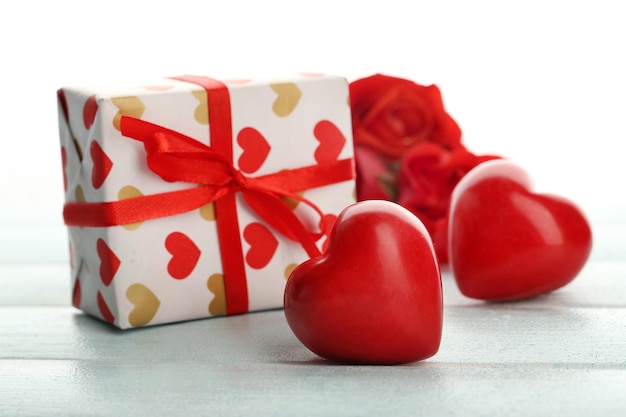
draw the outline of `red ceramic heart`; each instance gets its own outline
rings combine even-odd
[[[246,255],[246,261],[250,267],[257,269],[264,268],[271,260],[278,246],[278,241],[269,229],[261,223],[251,223],[244,228],[243,235],[245,240],[250,246],[250,247]]]
[[[239,132],[237,136],[237,142],[243,151],[238,160],[238,165],[242,172],[249,174],[256,172],[264,163],[271,149],[270,145],[259,131],[250,127],[246,127]]]
[[[113,163],[97,141],[92,141],[90,147],[90,154],[93,162],[92,179],[92,184],[95,189],[99,189],[103,184],[112,169]]]
[[[442,292],[440,271],[427,230],[417,218],[407,210],[392,202],[369,200],[350,205],[340,213],[331,234],[328,249],[324,254],[301,264],[291,274],[286,285],[284,303],[287,321],[297,338],[313,352],[327,359],[345,363],[390,364],[413,362],[430,357],[438,351],[442,330]]]
[[[98,110],[98,104],[96,100],[96,96],[93,95],[88,98],[84,104],[83,109],[83,121],[85,129],[89,130],[93,124],[96,115]]]
[[[314,153],[314,157],[318,164],[333,162],[337,160],[346,142],[345,138],[341,131],[331,122],[327,120],[319,121],[314,128],[314,136],[320,143]]]
[[[170,275],[176,279],[185,279],[192,273],[201,255],[201,251],[197,246],[188,236],[181,232],[173,232],[166,237],[165,246],[167,250],[172,256],[168,264],[167,269]]]
[[[101,280],[105,286],[109,286],[113,280],[121,264],[121,262],[114,252],[109,247],[103,239],[98,239],[96,246],[97,251],[100,261],[100,266],[99,271]]]
[[[530,181],[525,171],[509,161],[500,160],[486,162],[473,169],[459,182],[452,195],[449,222],[449,244],[450,264],[460,291],[466,296],[482,300],[502,301],[528,298],[553,291],[571,282],[584,265],[591,251],[592,238],[590,226],[581,211],[572,203],[558,196],[533,193],[530,189]]]

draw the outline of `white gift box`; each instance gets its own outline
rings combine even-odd
[[[205,77],[177,77],[145,82],[59,89],[59,121],[66,203],[64,214],[69,232],[73,305],[122,329],[282,307],[285,282],[294,267],[321,250],[337,214],[355,200],[352,136],[348,85],[343,77],[321,75],[294,75],[284,78],[215,81]],[[302,229],[290,236],[294,218]]]

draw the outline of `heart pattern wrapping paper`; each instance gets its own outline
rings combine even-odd
[[[104,227],[68,226],[73,305],[87,313],[123,329],[223,315],[227,313],[228,278],[224,276],[221,253],[232,249],[220,246],[217,222],[221,219],[212,201],[196,209],[153,219]],[[59,119],[63,176],[67,203],[102,203],[141,198],[201,186],[179,181],[166,181],[148,167],[144,144],[123,134],[123,119],[130,117],[162,126],[210,146],[212,120],[212,113],[206,90],[193,82],[167,78],[148,82],[59,89]],[[239,172],[251,178],[353,158],[351,123],[347,81],[342,77],[304,74],[279,78],[224,81],[230,98],[232,131],[232,165]],[[310,257],[301,245],[278,232],[250,207],[238,191],[235,196],[247,296],[247,312],[282,307],[285,283],[291,269]],[[281,196],[282,200],[308,230],[317,234],[315,244],[321,251],[338,212],[355,201],[353,175],[337,182],[293,193],[315,204],[320,213],[296,198]]]

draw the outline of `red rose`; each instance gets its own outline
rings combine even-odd
[[[422,143],[411,148],[403,158],[398,175],[398,203],[410,210],[422,221],[430,233],[439,261],[443,263],[447,262],[447,219],[451,195],[454,188],[463,176],[477,165],[487,160],[499,158],[495,156],[477,156],[467,150],[462,145],[450,151],[440,144],[430,143]]]
[[[390,159],[396,159],[402,156],[407,150],[420,143],[427,142],[437,143],[447,149],[453,149],[461,144],[461,131],[458,124],[445,112],[440,91],[436,85],[423,86],[408,80],[378,74],[354,81],[350,85],[350,93],[354,138],[355,144],[370,148],[380,155]]]
[[[483,161],[495,158],[491,156],[477,156],[468,151],[461,142],[461,129],[444,108],[440,91],[435,85],[423,86],[412,81],[378,74],[352,82],[350,86],[350,95],[355,148],[357,195],[357,200],[384,199],[397,202],[417,215],[425,225],[433,241],[440,263],[447,262],[447,216],[452,191],[461,178],[470,170]]]
[[[376,152],[368,148],[356,145],[354,150],[355,154],[356,170],[356,191],[359,200],[371,200],[376,199],[393,200],[395,193],[396,176],[390,172],[390,168],[386,162],[382,160]]]

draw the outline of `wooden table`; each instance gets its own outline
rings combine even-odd
[[[440,351],[427,361],[401,366],[343,366],[322,360],[304,348],[292,334],[280,310],[126,331],[119,331],[79,312],[70,305],[69,271],[64,259],[53,261],[42,252],[32,255],[44,263],[9,260],[0,265],[0,416],[283,416],[317,415],[330,416],[618,416],[626,415],[626,256],[623,252],[626,225],[616,221],[594,228],[595,245],[591,260],[573,284],[546,296],[517,303],[487,304],[462,297],[448,271],[443,276],[445,303],[444,330]],[[12,247],[6,240],[0,249],[10,252]]]

